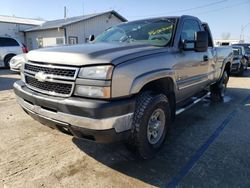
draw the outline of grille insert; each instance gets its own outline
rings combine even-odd
[[[38,64],[27,62],[29,63],[25,63],[24,70],[27,72],[35,74],[35,73],[40,72],[44,72],[46,74],[52,75],[56,77],[57,76],[59,77],[74,78],[76,77],[77,69],[77,68],[57,66],[48,65]]]
[[[25,76],[26,83],[30,86],[36,90],[41,90],[39,91],[46,94],[63,95],[70,95],[72,90],[73,85],[69,83],[70,84],[64,83],[52,82],[44,81],[46,82],[41,82],[32,77],[28,76]]]

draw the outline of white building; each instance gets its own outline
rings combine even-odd
[[[68,18],[44,22],[44,23],[36,27],[33,27],[25,30],[26,42],[29,49],[34,49],[42,47],[52,46],[66,44],[78,44],[87,42],[89,35],[98,35],[104,31],[108,28],[119,23],[127,21],[127,20],[115,11],[106,12],[88,15]]]
[[[44,21],[33,19],[29,19],[16,17],[8,16],[0,16],[0,36],[6,36],[15,38],[22,42],[25,42],[25,36],[23,31],[30,28],[40,25],[45,22]]]
[[[233,44],[243,43],[245,42],[237,39],[216,39],[218,40],[214,40],[214,44],[217,46],[229,46]]]

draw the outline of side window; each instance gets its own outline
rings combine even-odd
[[[64,44],[64,38],[56,38],[56,43],[57,45],[61,45]]]
[[[38,37],[37,40],[37,42],[38,48],[42,48],[43,46],[43,38],[42,37]]]
[[[19,46],[18,42],[14,39],[10,38],[0,37],[0,46],[4,47],[13,46]]]
[[[7,42],[8,46],[19,46],[18,42],[14,39],[10,38],[8,38]]]
[[[78,44],[78,37],[73,36],[69,36],[68,39],[68,44],[72,45],[77,44]]]
[[[244,54],[242,52],[242,50],[243,49],[239,48],[239,55],[240,55]]]
[[[4,38],[0,37],[0,46],[3,47],[4,45]]]
[[[202,24],[204,31],[206,31],[208,34],[208,47],[213,47],[213,42],[211,34],[207,24]],[[218,45],[219,45],[219,42],[215,43]]]
[[[195,38],[195,34],[196,32],[201,30],[198,22],[194,20],[186,20],[183,25],[181,35],[181,40],[194,40]]]

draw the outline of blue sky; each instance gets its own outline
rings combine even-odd
[[[168,0],[96,0],[30,0],[23,1],[17,0],[1,0],[0,13],[2,15],[14,15],[19,17],[36,18],[41,18],[48,20],[63,18],[63,7],[67,5],[68,15],[69,17],[98,12],[101,12],[113,9],[117,11],[122,15],[129,20],[142,19],[140,18],[174,15],[180,15],[185,14],[194,15],[200,18],[201,20],[209,23],[215,39],[218,39],[230,32],[230,39],[238,39],[240,35],[242,27],[247,25],[250,21],[250,0],[206,0],[208,1],[200,0],[176,0],[172,1]],[[250,24],[244,29],[244,39],[250,42]]]

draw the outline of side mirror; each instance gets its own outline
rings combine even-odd
[[[195,51],[199,52],[203,52],[207,51],[208,47],[208,33],[205,31],[200,31],[196,33],[196,35],[195,42],[196,40],[195,47]]]
[[[195,49],[195,41],[193,40],[183,40],[181,43],[181,49],[183,49],[185,51],[194,51]]]
[[[91,42],[95,40],[95,36],[94,35],[90,35],[89,38],[89,42]]]
[[[185,40],[181,42],[181,48],[185,51],[190,51],[203,52],[207,51],[208,45],[208,35],[206,31],[200,31],[195,33],[195,40]]]

